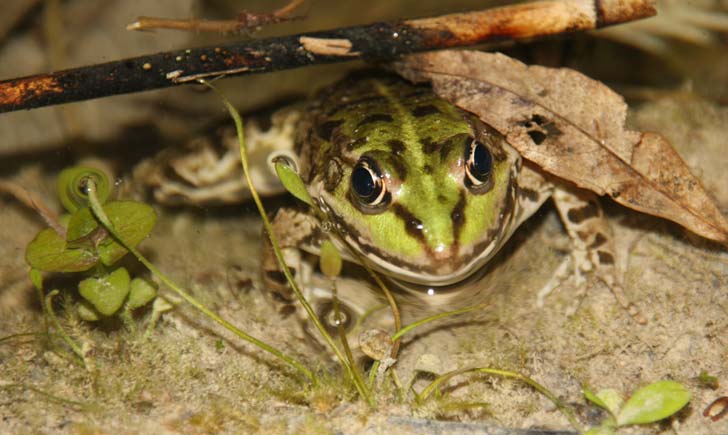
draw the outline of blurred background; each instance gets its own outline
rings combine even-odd
[[[124,29],[139,16],[181,18],[234,19],[240,11],[270,12],[284,5],[287,1],[237,0],[162,0],[151,2],[140,0],[5,0],[0,18],[0,78],[4,79],[120,59],[138,55],[189,47],[226,43],[237,40],[326,29],[380,21],[427,16],[491,7],[514,2],[473,0],[372,0],[365,2],[323,0],[307,1],[293,13],[301,19],[269,26],[258,31],[234,35],[205,34],[167,30],[136,32]],[[531,63],[568,66],[581,70],[638,100],[657,93],[689,88],[721,103],[728,102],[728,61],[724,55],[728,18],[725,14],[728,4],[726,0],[659,0],[660,16],[641,22],[567,38],[559,37],[515,47],[505,43],[496,47]],[[163,145],[184,139],[214,118],[222,117],[219,103],[195,87],[179,87],[0,116],[0,155],[23,159],[43,150],[77,154],[101,149],[150,154]],[[304,95],[332,81],[349,69],[362,66],[356,62],[229,79],[220,82],[226,92],[244,112],[296,95]],[[18,159],[9,166],[17,168]]]

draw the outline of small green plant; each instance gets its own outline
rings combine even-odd
[[[78,291],[83,300],[78,306],[78,315],[86,321],[96,321],[116,316],[122,320],[128,329],[135,329],[131,312],[145,305],[156,297],[157,290],[154,284],[141,277],[132,278],[126,268],[116,263],[129,252],[104,228],[89,207],[88,186],[91,181],[97,186],[100,203],[122,239],[131,246],[136,246],[149,235],[156,222],[156,214],[150,206],[136,201],[109,201],[111,190],[108,177],[97,169],[85,167],[72,167],[63,170],[58,179],[58,196],[68,214],[62,216],[52,227],[41,230],[26,248],[26,261],[31,267],[31,280],[42,297],[43,289],[43,273],[80,273]],[[53,316],[50,300],[58,291],[51,291],[45,298],[46,315]]]
[[[594,435],[607,435],[614,434],[621,427],[632,425],[653,423],[672,416],[685,406],[691,400],[691,393],[682,385],[676,381],[663,380],[655,382],[637,390],[625,403],[621,393],[614,389],[607,389],[601,390],[595,394],[585,387],[582,392],[590,402],[608,411],[609,417],[602,422],[600,426],[589,429],[585,434]]]

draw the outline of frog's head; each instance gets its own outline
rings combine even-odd
[[[515,203],[513,199],[515,176],[520,163],[518,155],[495,130],[420,87],[381,85],[380,98],[340,108],[326,119],[329,129],[318,146],[320,159],[310,177],[310,190],[348,245],[368,260],[374,268],[404,281],[432,285],[447,285],[463,279],[483,265],[497,250],[510,233]]]

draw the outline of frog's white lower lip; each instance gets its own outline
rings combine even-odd
[[[424,266],[409,264],[398,264],[390,259],[385,259],[371,253],[366,257],[374,269],[395,279],[415,284],[433,286],[445,286],[459,282],[467,278],[478,270],[494,256],[507,238],[500,237],[493,240],[475,256],[465,263],[453,267],[453,263],[443,262],[436,266]],[[348,243],[354,243],[354,240],[347,240]]]

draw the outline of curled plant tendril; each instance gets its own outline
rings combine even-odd
[[[97,196],[101,204],[105,203],[111,194],[111,184],[107,175],[100,170],[88,167],[78,166],[65,169],[60,173],[58,180],[58,195],[61,202],[64,207],[69,213],[73,213],[80,209],[89,205],[88,190],[88,180],[93,180],[97,190]]]

